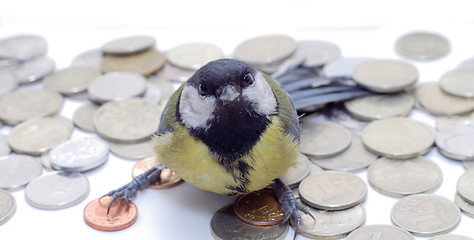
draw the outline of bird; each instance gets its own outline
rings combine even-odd
[[[168,168],[187,182],[199,188],[220,194],[231,195],[247,194],[270,186],[274,189],[284,214],[283,222],[292,221],[295,226],[295,238],[301,219],[298,210],[310,215],[309,211],[296,200],[291,190],[279,177],[295,164],[299,150],[300,128],[297,113],[287,92],[272,78],[248,64],[232,58],[224,58],[208,62],[198,70],[173,93],[162,113],[158,130],[151,141],[157,157],[156,166],[134,179],[129,183],[104,195],[112,197],[108,209],[121,196],[127,201],[145,188],[158,177],[163,169]]]

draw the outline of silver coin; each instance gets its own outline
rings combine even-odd
[[[472,81],[474,78],[474,70],[468,69],[463,69],[460,68],[449,71],[442,75],[439,81],[440,87],[446,92],[456,96],[465,97],[474,97],[474,81]]]
[[[1,134],[0,135],[0,156],[4,156],[10,154],[11,150],[11,149],[8,144],[8,136]]]
[[[436,144],[440,152],[447,157],[452,159],[459,160],[474,160],[474,150],[471,145],[474,140],[474,123],[470,122],[465,123],[459,123],[448,126],[440,131],[436,135]]]
[[[397,60],[372,60],[359,64],[354,70],[352,75],[355,82],[375,92],[387,93],[400,91],[414,85],[418,79],[418,70],[411,64]]]
[[[75,57],[72,61],[71,66],[81,66],[92,67],[98,70],[102,69],[101,68],[103,57],[103,53],[101,49],[92,49],[82,53]]]
[[[41,156],[41,162],[44,169],[48,171],[57,171],[52,167],[51,162],[49,158],[49,151],[42,153]]]
[[[124,37],[112,40],[104,44],[102,48],[102,51],[107,54],[133,54],[153,47],[156,43],[155,38],[151,36],[141,35],[133,36]]]
[[[235,49],[233,54],[236,59],[246,62],[250,64],[262,65],[266,65],[281,61],[289,57],[296,51],[297,47],[295,40],[288,36],[284,35],[262,35],[247,40],[239,44]]]
[[[172,95],[175,91],[175,88],[172,83],[168,80],[164,78],[157,75],[156,75],[148,78],[148,82],[153,85],[159,88],[162,95],[161,99],[163,100],[161,101],[167,101]]]
[[[363,144],[360,136],[353,134],[351,143],[349,147],[341,153],[332,157],[319,159],[315,158],[311,158],[312,162],[321,167],[328,170],[349,171],[353,172],[366,168],[378,158],[378,156],[370,152],[365,148]]]
[[[384,194],[395,197],[403,197],[408,195],[431,192],[438,188],[442,182],[442,173],[440,167],[432,161],[423,157],[418,157],[413,159],[393,159],[381,158],[375,161],[369,168],[367,175],[368,181],[374,189]]]
[[[374,120],[391,117],[404,116],[408,115],[411,111],[415,103],[415,98],[411,93],[405,92],[399,92],[401,93],[378,95],[374,95],[362,97],[351,100],[344,102],[344,105],[348,111],[350,113],[355,117],[364,120]]]
[[[134,97],[142,96],[146,92],[147,83],[146,78],[140,75],[134,73],[126,72],[111,72],[100,76],[94,79],[88,86],[87,91],[91,99],[95,102],[100,103],[104,103],[110,101],[116,101]]]
[[[2,69],[0,69],[0,98],[10,93],[16,89],[18,87],[19,83],[15,75],[10,71]]]
[[[364,224],[366,217],[366,213],[364,207],[361,205],[357,205],[348,209],[336,211],[331,211],[321,210],[309,207],[308,210],[314,216],[315,220],[310,216],[301,212],[301,222],[299,228],[299,233],[304,236],[309,238],[316,239],[327,240],[343,238],[351,232]]]
[[[8,140],[10,147],[16,152],[31,155],[39,155],[42,153],[47,151],[57,144],[68,139],[72,132],[72,124],[68,125],[65,121],[58,118],[38,118],[26,121],[15,126],[10,133]]]
[[[154,84],[148,82],[146,91],[143,97],[143,99],[155,104],[159,104],[163,99],[162,97],[163,95],[159,87]]]
[[[48,57],[40,57],[21,63],[17,65],[14,65],[9,68],[15,75],[20,83],[29,83],[37,81],[41,79],[54,71],[55,67],[55,61]]]
[[[243,239],[280,240],[285,239],[288,233],[289,228],[288,224],[280,225],[280,224],[268,226],[260,226],[248,224],[241,220],[235,215],[234,210],[232,205],[228,205],[218,210],[213,216],[210,223],[211,233],[214,239],[218,240],[231,239]]]
[[[164,79],[177,82],[184,82],[188,80],[195,72],[197,70],[185,69],[174,66],[169,63],[167,63],[156,73],[158,77],[166,78]]]
[[[29,119],[48,116],[58,113],[61,109],[63,102],[62,96],[55,91],[43,89],[25,89],[27,90],[16,91],[9,94],[0,99],[0,119],[9,124],[14,125]]]
[[[463,167],[467,170],[473,169],[474,167],[474,161],[462,161]]]
[[[306,56],[306,60],[302,64],[303,66],[308,67],[317,67],[322,66],[329,62],[339,58],[342,56],[341,50],[338,46],[333,43],[327,41],[319,40],[303,40],[297,42],[297,48],[304,52]]]
[[[94,115],[97,110],[100,106],[94,103],[86,103],[77,108],[73,115],[73,119],[74,125],[83,130],[89,132],[96,132],[95,127],[93,121]]]
[[[462,210],[463,213],[470,217],[473,217],[474,219],[474,205],[467,202],[458,194],[456,194],[454,200],[454,201],[458,207]]]
[[[346,240],[416,240],[410,233],[405,230],[395,226],[391,225],[383,225],[369,225],[361,227],[357,229],[352,232],[347,236]]]
[[[44,87],[55,90],[62,94],[75,94],[86,90],[89,84],[97,77],[101,74],[97,69],[90,67],[68,67],[55,72],[47,76],[43,79]]]
[[[25,61],[46,54],[47,50],[47,41],[42,36],[30,34],[25,34],[21,35],[16,35],[5,38],[0,40],[0,58],[7,59],[12,59],[20,61]]]
[[[471,204],[474,204],[474,170],[471,169],[463,173],[460,177],[457,182],[457,192],[461,198],[462,197],[467,203]]]
[[[0,226],[5,223],[10,219],[12,218],[15,213],[16,209],[16,201],[14,197],[7,191],[0,189]]]
[[[6,156],[0,157],[0,188],[2,188],[10,191],[20,189],[32,180],[41,175],[43,170],[41,165],[39,161],[35,158],[30,156],[24,155],[10,155]]]
[[[459,207],[452,201],[440,196],[432,194],[417,194],[405,197],[396,202],[391,211],[391,219],[394,224],[408,231],[414,235],[426,237],[438,235],[446,233],[455,228],[459,223],[461,215]]]
[[[359,57],[343,57],[331,61],[324,65],[322,70],[322,74],[326,77],[331,78],[335,77],[348,76],[352,77],[352,74],[355,68],[362,63],[372,60],[374,60],[373,58]]]
[[[136,160],[155,155],[156,154],[149,140],[144,141],[135,143],[123,143],[109,142],[110,151],[120,157],[128,159],[136,159]]]
[[[447,93],[443,91],[437,83],[425,83],[417,86],[415,90],[415,96],[420,105],[426,110],[430,113],[437,115],[450,115],[461,114],[471,112],[474,108],[474,100],[466,98],[455,96]]]
[[[200,42],[194,42],[192,43],[187,43],[179,45],[173,48],[167,52],[167,58],[170,63],[178,67],[186,69],[197,70],[212,60],[216,60],[224,57],[223,51],[217,46],[213,44]]]
[[[388,118],[374,121],[368,125],[367,125],[362,134],[362,140],[365,146],[371,151],[375,153],[388,158],[403,159],[412,158],[427,153],[432,148],[435,138],[434,130],[424,123],[412,119],[400,117],[393,118]]]
[[[302,181],[299,186],[299,192],[302,201],[311,206],[319,209],[336,210],[346,209],[359,204],[365,200],[367,193],[367,187],[364,181],[359,177],[351,173],[335,171],[326,171],[309,176]]]
[[[430,32],[413,32],[404,35],[396,40],[395,47],[396,52],[402,56],[410,59],[417,60],[430,60],[440,58],[448,54],[450,50],[450,44],[448,40],[444,37],[439,34],[434,33]]]
[[[321,158],[333,156],[341,152],[349,147],[351,140],[351,133],[347,129],[340,125],[336,123],[325,121],[319,121],[317,122],[305,122],[301,124],[301,133],[300,148],[301,152],[312,157]]]
[[[284,74],[289,71],[294,69],[301,65],[306,59],[306,57],[305,52],[301,49],[297,48],[297,50],[289,57],[285,59],[282,63],[278,65],[277,69],[271,73],[272,78],[276,78]]]
[[[88,137],[72,139],[63,142],[53,147],[49,152],[49,157],[52,167],[57,170],[72,172],[84,172],[95,168],[105,163],[108,159],[109,147],[106,142],[98,138]]]
[[[442,130],[448,126],[460,123],[465,123],[474,122],[474,114],[470,113],[468,114],[457,115],[447,116],[437,116],[436,121],[436,129],[437,131],[441,131]]]
[[[68,173],[64,172],[52,172],[43,175],[35,179],[28,184],[25,190],[25,196],[28,203],[36,208],[45,209],[63,209],[77,204],[84,200],[89,195],[90,188],[88,179],[82,174],[75,172]]]
[[[309,175],[311,171],[310,162],[308,158],[304,154],[300,153],[297,158],[297,163],[288,169],[286,173],[282,176],[280,178],[283,182],[287,184],[290,188],[295,188],[303,179]]]
[[[94,125],[99,135],[107,139],[112,141],[133,143],[134,142],[138,142],[148,138],[157,131],[160,119],[160,109],[154,104],[139,98],[135,98],[125,100],[107,103],[101,106],[96,112],[94,116]]]
[[[457,67],[458,68],[469,69],[474,70],[474,57],[472,57],[470,58],[465,60],[460,63]]]
[[[322,168],[315,164],[310,161],[310,176],[324,171]],[[299,198],[299,193],[298,196]]]
[[[474,239],[469,237],[458,235],[451,234],[447,235],[439,236],[429,239],[430,240],[474,240]]]
[[[329,107],[331,108],[326,108],[324,112],[325,119],[329,121],[338,123],[342,125],[352,132],[360,133],[365,127],[365,126],[370,122],[354,118],[350,115],[342,104],[336,104],[336,105]]]

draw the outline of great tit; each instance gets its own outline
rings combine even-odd
[[[297,210],[310,213],[296,201],[290,189],[279,179],[296,161],[299,150],[299,126],[297,114],[288,95],[276,81],[246,63],[233,59],[227,58],[212,61],[202,67],[186,82],[182,84],[170,98],[162,114],[158,131],[152,141],[157,157],[157,166],[144,173],[125,186],[106,194],[112,196],[111,205],[119,197],[124,197],[127,201],[156,178],[165,166],[176,173],[187,182],[199,188],[220,194],[243,194],[262,189],[272,184],[282,205],[286,221],[291,218],[295,224],[295,237],[298,228],[300,217]]]

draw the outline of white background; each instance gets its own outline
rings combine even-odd
[[[275,0],[253,1],[249,0],[231,1],[213,1],[209,0],[193,1],[178,0],[168,1],[100,1],[96,0],[66,1],[46,0],[42,1],[0,0],[0,37],[21,33],[35,33],[43,35],[49,42],[49,56],[55,60],[58,69],[68,67],[72,59],[83,51],[99,47],[108,40],[135,34],[146,34],[156,37],[158,50],[166,50],[183,43],[199,41],[213,43],[222,48],[227,55],[231,55],[234,48],[241,42],[251,37],[271,33],[288,34],[297,40],[318,39],[330,41],[340,46],[344,57],[401,58],[394,53],[394,43],[397,37],[412,30],[425,30],[437,32],[447,37],[452,45],[452,50],[448,56],[442,59],[426,62],[414,62],[420,73],[419,82],[437,81],[443,73],[456,67],[461,61],[474,56],[474,15],[469,1],[319,1],[301,0],[291,1]],[[218,195],[198,189],[186,183],[174,188],[165,190],[144,190],[134,201],[139,210],[139,218],[131,228],[116,232],[100,232],[89,227],[83,222],[82,211],[87,203],[109,191],[131,181],[131,169],[135,161],[121,159],[112,155],[104,166],[84,174],[90,179],[91,191],[86,200],[71,208],[60,210],[42,210],[34,208],[26,203],[23,189],[13,192],[17,202],[17,210],[14,217],[0,227],[0,239],[140,239],[211,239],[209,223],[213,213],[222,207],[233,202],[235,197]],[[465,171],[460,162],[446,159],[434,149],[425,155],[436,162],[443,171],[443,183],[435,193],[453,200],[457,178]],[[383,195],[369,188],[368,196],[364,204],[367,211],[366,224],[390,224],[390,209],[398,199]],[[463,214],[460,225],[450,233],[474,237],[474,219]],[[60,114],[71,119],[74,111],[83,101],[67,100]],[[435,120],[433,116],[414,110],[410,116],[434,127]],[[89,134],[76,129],[72,137],[78,137]],[[366,170],[356,174],[367,182]],[[5,125],[0,131],[5,134],[12,129]],[[293,234],[291,229],[286,239],[291,239]],[[306,239],[300,235],[297,239]]]

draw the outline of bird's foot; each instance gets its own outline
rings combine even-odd
[[[308,209],[297,201],[290,188],[283,182],[279,179],[275,179],[273,184],[273,188],[275,191],[279,201],[281,204],[284,215],[284,219],[282,225],[289,221],[293,224],[295,228],[295,232],[294,239],[295,239],[298,233],[299,227],[301,221],[301,217],[297,210],[302,212],[311,216],[315,220],[314,216],[308,211]]]
[[[129,200],[134,197],[135,197],[138,192],[144,189],[157,179],[159,178],[161,173],[165,166],[161,164],[157,164],[157,165],[136,177],[130,182],[117,189],[111,191],[103,196],[101,197],[112,196],[107,210],[107,216],[109,213],[111,207],[116,200],[121,197],[126,201],[127,206],[129,206]]]

